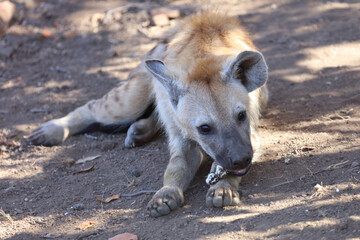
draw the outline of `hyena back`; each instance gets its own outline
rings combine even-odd
[[[170,160],[165,172],[163,186],[153,197],[148,206],[151,215],[155,217],[165,215],[182,205],[184,201],[183,194],[203,160],[207,157],[213,158],[214,164],[222,166],[228,173],[221,180],[211,185],[206,198],[206,205],[212,207],[220,207],[239,204],[240,200],[237,190],[242,176],[248,172],[254,155],[254,141],[261,108],[265,106],[268,98],[266,85],[267,77],[267,66],[263,56],[254,45],[248,33],[236,18],[230,17],[215,13],[202,13],[188,18],[167,44],[159,44],[145,57],[140,65],[130,73],[128,81],[119,87],[112,90],[101,99],[91,101],[62,118],[49,121],[33,131],[30,137],[31,142],[38,145],[53,145],[62,143],[70,136],[84,131],[96,123],[100,127],[118,130],[129,126],[125,143],[126,147],[134,147],[149,141],[160,128],[164,127],[168,137],[170,156]],[[151,105],[155,105],[155,112],[140,119]]]

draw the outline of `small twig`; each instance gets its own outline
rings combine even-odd
[[[152,39],[152,38],[147,30],[142,27],[143,26],[138,26],[137,28],[138,32],[142,34],[147,38]]]
[[[73,173],[73,175],[81,173],[89,172],[95,169],[94,168],[95,165],[93,165],[88,168],[77,171]]]
[[[337,116],[342,119],[347,119],[339,114],[340,113],[335,113],[336,115]]]
[[[288,181],[274,185],[270,188],[273,188],[284,185],[291,183],[292,183],[298,180],[299,179],[294,179],[296,180]]]
[[[152,190],[144,190],[137,192],[133,193],[123,194],[117,194],[110,196],[105,199],[102,199],[104,198],[98,196],[94,198],[104,203],[108,203],[121,198],[122,197],[130,198],[143,194],[155,193],[158,191]]]
[[[154,190],[143,190],[133,193],[123,194],[119,194],[120,197],[133,197],[144,194],[156,193],[158,191]]]
[[[33,113],[48,113],[48,111],[44,109],[30,109],[30,112]]]
[[[122,172],[123,174],[126,178],[129,185],[132,181],[129,179],[123,169]]]
[[[334,164],[328,166],[327,169],[336,169],[344,166],[350,161],[348,160],[345,161],[340,163]]]
[[[340,163],[330,165],[326,168],[318,171],[313,174],[318,174],[326,171],[330,171],[340,168],[350,165],[349,161],[348,160]]]
[[[317,174],[324,173],[322,172],[330,171],[341,168],[345,167],[351,164],[349,162],[348,160],[340,163],[330,165],[326,168],[315,172],[311,172],[311,171],[312,170],[308,169],[311,173],[311,174],[301,176],[300,178],[288,181],[271,186],[270,188],[273,188],[284,185],[296,182],[296,181],[301,180],[306,177],[311,177]]]
[[[341,102],[343,102],[347,103],[348,102],[355,102],[360,101],[360,94],[357,94],[353,96],[346,99]]]
[[[0,209],[0,214],[7,220],[12,224],[13,223],[13,219],[11,218],[10,214],[6,214],[3,210],[4,209]]]
[[[98,137],[90,135],[90,134],[85,133],[84,135],[85,137],[90,139],[97,140],[98,138]]]

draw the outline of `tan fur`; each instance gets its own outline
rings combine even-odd
[[[199,14],[189,18],[174,33],[168,44],[160,44],[145,56],[141,65],[130,73],[127,83],[111,91],[101,99],[91,101],[62,118],[53,120],[42,125],[31,133],[30,139],[34,144],[51,145],[62,143],[68,137],[82,131],[95,122],[106,126],[114,124],[123,125],[130,124],[125,144],[129,148],[148,142],[160,127],[164,127],[168,137],[170,153],[170,159],[164,175],[164,185],[154,196],[148,206],[151,215],[155,217],[165,215],[179,207],[184,201],[183,194],[203,160],[208,157],[224,167],[229,173],[226,177],[210,187],[206,200],[207,206],[220,207],[239,204],[239,196],[237,190],[241,178],[232,174],[245,174],[249,168],[256,141],[256,130],[259,120],[261,107],[265,107],[267,100],[267,91],[265,83],[267,76],[267,67],[264,59],[252,42],[249,34],[236,18],[209,12]],[[137,121],[152,102],[156,104],[156,111],[147,118]],[[211,129],[210,134],[202,131],[204,125]]]

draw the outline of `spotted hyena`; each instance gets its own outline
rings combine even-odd
[[[261,108],[265,106],[267,101],[267,66],[263,56],[254,45],[249,34],[236,18],[216,13],[206,12],[189,17],[177,30],[167,44],[160,43],[144,57],[140,65],[131,72],[126,83],[112,90],[100,99],[91,101],[71,112],[63,118],[55,119],[45,123],[33,131],[29,139],[33,144],[50,146],[63,143],[69,136],[81,133],[94,126],[104,130],[116,131],[128,128],[125,146],[134,147],[149,141],[160,128],[164,128],[167,135],[170,154],[170,159],[164,175],[163,187],[153,197],[147,206],[151,215],[155,217],[168,214],[182,205],[184,200],[183,194],[203,160],[209,157],[226,171],[226,176],[211,185],[206,197],[206,205],[213,207],[220,207],[239,204],[240,200],[237,190],[242,176],[246,174],[250,168],[254,153],[253,146]]]

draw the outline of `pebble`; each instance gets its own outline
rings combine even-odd
[[[140,177],[141,176],[141,172],[139,170],[135,169],[134,168],[131,172],[131,175],[136,177]]]
[[[126,232],[128,233],[123,233],[110,238],[108,239],[111,240],[130,240],[130,239],[134,240],[138,240],[138,239],[137,235],[130,233]]]
[[[83,206],[85,205],[81,203],[79,203],[75,204],[76,205],[69,207],[73,210],[77,210],[76,211],[82,210],[86,207]]]
[[[359,162],[358,161],[354,161],[353,163],[352,161],[351,167],[354,168],[359,166]]]
[[[284,164],[289,164],[291,162],[291,158],[286,158],[284,162],[286,163]]]

